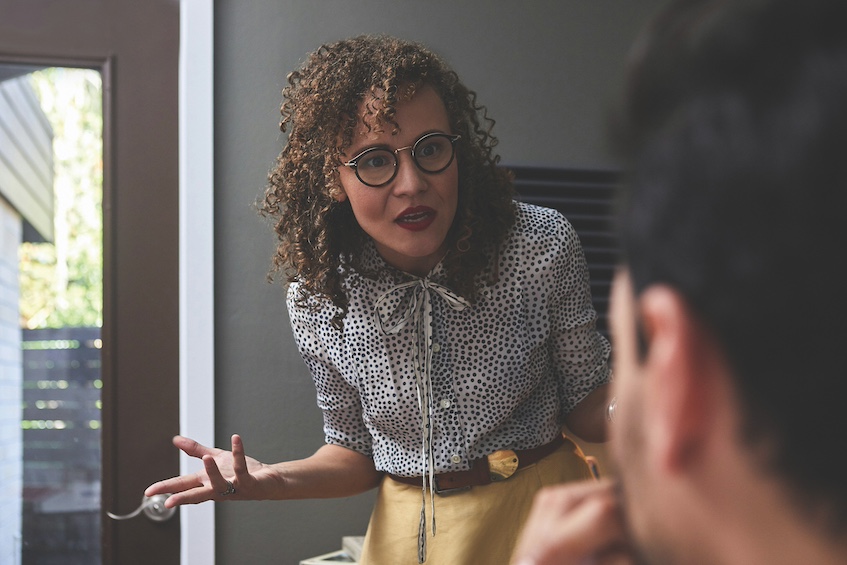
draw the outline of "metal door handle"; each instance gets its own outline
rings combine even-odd
[[[171,496],[170,494],[159,494],[151,497],[144,496],[139,507],[129,514],[121,515],[117,515],[110,512],[106,512],[108,517],[115,520],[124,520],[132,518],[143,513],[151,520],[157,522],[163,522],[171,518],[176,513],[176,507],[170,508],[166,508],[164,504],[165,500]]]

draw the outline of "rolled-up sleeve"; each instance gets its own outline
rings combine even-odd
[[[554,287],[551,303],[551,348],[554,366],[557,373],[559,393],[562,405],[562,418],[574,408],[582,399],[599,386],[609,381],[611,374],[610,357],[611,349],[608,340],[596,331],[596,312],[592,306],[589,274],[584,255],[577,233],[568,221],[560,215],[556,237],[560,247],[554,255],[552,268]]]
[[[316,388],[318,407],[322,410],[326,443],[345,447],[372,457],[372,438],[363,420],[361,397],[358,390],[347,380],[335,361],[343,346],[339,332],[329,324],[332,314],[329,307],[315,310],[294,303],[298,286],[296,282],[289,286],[287,304],[293,334],[300,354],[311,374]]]

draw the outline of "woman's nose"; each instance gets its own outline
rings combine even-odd
[[[426,189],[428,185],[427,175],[415,164],[410,151],[401,151],[397,157],[398,161],[397,166],[398,167],[397,174],[394,180],[392,189],[395,194],[402,194],[415,193]]]

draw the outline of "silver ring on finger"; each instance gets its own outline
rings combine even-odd
[[[224,491],[219,493],[220,496],[226,496],[237,493],[236,492],[236,488],[235,490],[233,483],[228,480],[226,481],[227,485],[227,489]]]

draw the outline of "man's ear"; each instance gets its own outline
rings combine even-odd
[[[712,422],[714,418],[716,371],[721,369],[723,359],[711,333],[707,331],[680,294],[670,286],[656,285],[645,290],[638,298],[638,311],[646,345],[643,367],[646,381],[644,423],[645,440],[663,471],[675,474],[697,463],[705,451],[708,434],[712,432]]]

